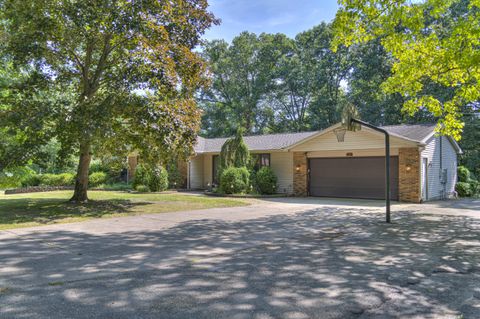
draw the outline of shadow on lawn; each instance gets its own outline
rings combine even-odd
[[[71,203],[64,199],[58,198],[21,198],[17,199],[0,199],[0,224],[14,224],[31,223],[48,224],[62,219],[71,218],[93,218],[113,214],[129,213],[132,208],[149,204],[145,202],[132,202],[128,200],[92,200],[87,203],[81,204]]]
[[[364,209],[321,208],[290,216],[280,215],[238,222],[224,222],[216,220],[199,220],[182,223],[174,227],[157,231],[99,235],[65,231],[51,231],[0,239],[0,286],[8,286],[10,290],[0,296],[0,317],[75,318],[367,318],[455,318],[461,314],[466,318],[480,318],[479,299],[473,296],[480,293],[479,275],[480,249],[480,220],[464,217],[411,214],[407,211],[395,212],[393,225],[383,224],[381,215]]]

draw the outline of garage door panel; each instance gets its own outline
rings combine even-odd
[[[310,159],[310,195],[314,196],[335,197],[383,199],[385,191],[384,184],[385,157],[363,157],[361,158],[314,158]],[[398,199],[398,157],[391,157],[391,198],[395,200]]]

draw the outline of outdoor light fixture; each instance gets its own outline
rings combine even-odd
[[[411,169],[411,165],[408,164],[406,167],[406,170],[408,173]]]
[[[296,167],[296,171],[299,172],[300,170],[300,165],[297,165]]]
[[[338,142],[344,142],[345,132],[346,134],[346,129],[344,127],[340,127],[333,130],[333,131],[336,136]]]

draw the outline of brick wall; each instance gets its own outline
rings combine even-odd
[[[294,152],[293,159],[293,191],[295,196],[307,196],[307,158],[305,152]],[[298,166],[299,170],[296,170]]]
[[[399,148],[399,200],[405,202],[410,202],[419,203],[421,199],[420,162],[420,153],[418,148]]]

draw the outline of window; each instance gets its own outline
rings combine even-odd
[[[254,168],[254,170],[258,170],[262,167],[266,166],[269,167],[270,165],[270,154],[266,153],[267,154],[252,154],[252,157],[256,158]]]
[[[218,155],[213,155],[212,158],[212,183],[216,185],[218,185],[219,184],[219,180],[218,173],[220,165],[220,156]]]

